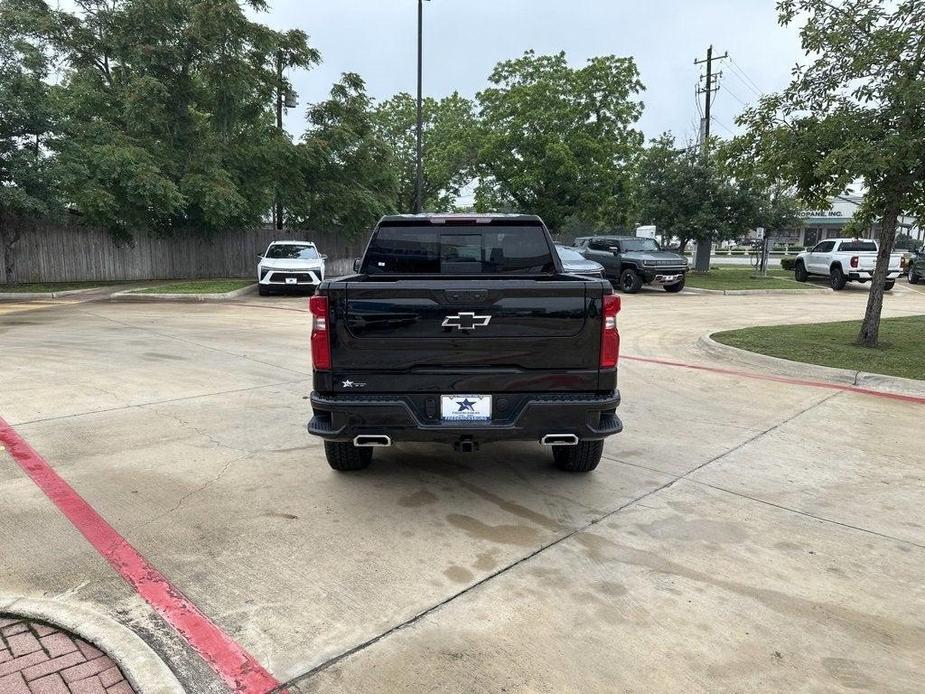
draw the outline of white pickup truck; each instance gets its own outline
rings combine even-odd
[[[819,242],[812,250],[798,254],[794,268],[794,278],[800,282],[805,282],[811,276],[828,276],[833,290],[842,290],[849,280],[864,283],[871,279],[876,265],[878,248],[876,240],[841,238]],[[902,254],[896,253],[891,255],[884,290],[891,290],[901,272]]]

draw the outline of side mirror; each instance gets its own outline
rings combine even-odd
[[[262,254],[257,254],[257,258],[258,260],[263,259],[264,255],[261,253]]]
[[[360,272],[361,263],[361,259],[359,258],[355,258],[353,264],[353,268],[354,272]]]
[[[322,254],[321,257],[322,260],[325,260],[329,257],[325,254]]]
[[[619,254],[621,249],[617,246],[612,246],[608,248],[610,249],[609,250],[615,254]]]

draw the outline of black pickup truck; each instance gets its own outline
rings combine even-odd
[[[549,233],[539,217],[524,215],[398,215],[381,218],[354,275],[323,281],[310,301],[313,324],[311,340],[314,375],[309,432],[324,439],[327,460],[335,470],[357,470],[369,465],[373,448],[399,442],[442,442],[468,453],[491,441],[531,440],[550,447],[558,467],[571,471],[590,471],[600,462],[604,438],[623,430],[615,411],[621,400],[616,381],[619,341],[616,319],[621,304],[607,281],[563,273]]]

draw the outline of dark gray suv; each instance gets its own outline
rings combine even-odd
[[[686,258],[679,254],[661,249],[658,243],[653,239],[641,237],[617,236],[596,236],[576,238],[575,246],[583,256],[602,265],[606,276],[622,291],[629,293],[637,293],[644,284],[652,284],[663,287],[668,292],[678,292],[683,289],[688,266]]]

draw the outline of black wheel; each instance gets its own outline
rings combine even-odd
[[[835,266],[831,269],[830,276],[830,282],[832,289],[837,291],[843,289],[847,283],[847,279],[840,266]]]
[[[642,277],[634,270],[630,268],[622,271],[619,282],[620,288],[623,292],[630,293],[635,293],[639,292],[643,284]]]
[[[266,285],[258,284],[258,292],[260,296],[268,296],[270,293],[270,289]]]
[[[799,282],[806,282],[808,279],[808,274],[805,267],[804,263],[801,261],[797,261],[794,268],[794,279]]]
[[[684,288],[685,284],[685,277],[682,276],[681,280],[673,284],[667,285],[663,285],[664,290],[670,293],[675,293],[679,292]]]
[[[368,447],[358,447],[349,442],[338,442],[324,441],[326,459],[332,469],[340,471],[351,471],[364,469],[370,464],[372,457],[372,449]]]
[[[555,464],[562,470],[570,472],[588,472],[594,470],[598,465],[601,459],[603,450],[603,440],[595,440],[591,441],[582,441],[574,446],[552,446]]]
[[[885,282],[884,287],[884,291],[888,291],[892,290],[895,285],[895,280],[889,280]]]
[[[910,284],[917,284],[922,280],[915,272],[914,268],[909,268],[908,279]]]

